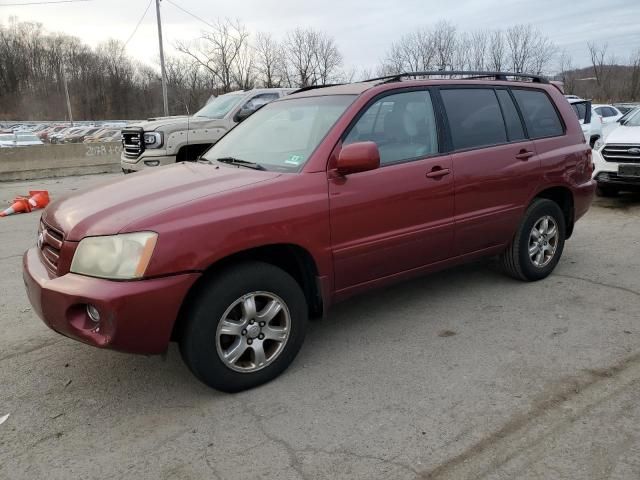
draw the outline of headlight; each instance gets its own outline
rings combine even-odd
[[[152,255],[157,239],[157,234],[153,232],[139,232],[135,233],[96,237],[87,237],[81,240],[75,252],[71,266],[71,272],[95,277],[110,279],[138,279],[143,277]]]
[[[145,132],[143,136],[144,142],[146,148],[159,148],[162,144],[162,134],[159,132]]]
[[[594,144],[593,149],[599,151],[604,145],[604,143],[602,139],[600,138],[598,138]]]

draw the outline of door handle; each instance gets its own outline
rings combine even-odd
[[[450,169],[448,168],[434,167],[430,172],[426,173],[426,177],[429,178],[439,179],[440,178],[450,174]]]
[[[527,160],[535,155],[535,153],[531,151],[523,150],[522,150],[517,154],[516,153],[515,158],[519,160]]]

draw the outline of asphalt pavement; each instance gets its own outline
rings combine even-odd
[[[96,349],[65,338],[48,329],[33,312],[26,297],[21,274],[21,253],[36,242],[37,212],[0,219],[0,423],[0,460],[0,479],[270,479],[640,479],[640,196],[624,195],[615,199],[599,199],[577,227],[554,274],[544,281],[526,284],[501,275],[489,262],[479,262],[360,296],[335,307],[324,320],[313,322],[300,355],[283,376],[268,384],[233,396],[213,391],[196,380],[185,367],[174,345],[165,358],[137,356]],[[114,176],[103,175],[0,184],[0,202],[31,189],[48,189],[54,198]]]

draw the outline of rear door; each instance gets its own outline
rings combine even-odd
[[[461,255],[477,252],[507,243],[511,238],[519,223],[525,205],[539,181],[540,164],[532,141],[527,138],[520,115],[508,88],[465,87],[442,87],[440,91],[449,128],[453,167],[455,174],[455,230],[454,255]]]
[[[366,107],[343,139],[343,145],[363,141],[373,141],[378,145],[382,163],[379,169],[343,176],[328,175],[332,242],[334,259],[335,287],[337,291],[423,266],[446,258],[450,255],[453,236],[453,174],[450,156],[441,152],[431,93],[427,88],[391,93],[375,100]]]

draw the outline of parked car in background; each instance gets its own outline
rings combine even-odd
[[[51,136],[61,131],[66,128],[68,128],[68,126],[60,125],[55,125],[57,126],[52,126],[38,133],[39,138],[44,142],[49,141]]]
[[[69,135],[71,135],[82,130],[83,127],[79,127],[69,127],[65,128],[54,134],[49,136],[50,143],[55,144],[59,144],[64,143],[64,139]]]
[[[0,134],[0,146],[5,147],[17,147],[30,146],[43,145],[43,143],[35,134],[22,131],[11,134]]]
[[[74,132],[66,135],[63,140],[64,143],[82,143],[86,137],[86,136],[91,135],[95,133],[101,129],[98,127],[86,127]]]
[[[109,128],[104,128],[91,135],[87,135],[84,140],[84,143],[96,143],[100,142],[104,139],[109,138],[113,138],[117,135],[119,141],[120,137],[120,130]]]
[[[308,318],[321,315],[333,304],[356,293],[487,256],[498,256],[506,273],[523,281],[541,280],[553,272],[577,221],[588,211],[593,195],[591,149],[586,145],[577,117],[558,89],[539,76],[529,81],[507,81],[505,74],[486,74],[480,79],[441,79],[442,71],[427,77],[424,73],[393,76],[361,83],[307,89],[267,104],[227,134],[204,154],[201,162],[175,164],[129,176],[52,202],[42,214],[38,245],[27,251],[23,260],[25,285],[34,309],[51,329],[92,346],[148,354],[165,352],[171,339],[178,341],[183,358],[196,377],[208,385],[229,392],[255,387],[280,375],[294,359],[303,342]]]
[[[598,188],[597,193],[601,196],[615,196],[621,191],[640,191],[640,109],[636,109],[633,113],[620,123],[620,125],[609,134],[601,145],[594,152],[594,178],[597,182]]]
[[[635,102],[631,102],[629,103],[617,103],[613,104],[614,107],[623,114],[623,115],[640,106],[640,103]]]
[[[99,139],[100,144],[101,143],[116,142],[120,142],[122,141],[122,137],[121,130],[117,130],[113,131],[107,135]]]
[[[131,173],[145,168],[165,165],[183,161],[195,161],[205,151],[228,131],[265,104],[283,97],[295,89],[288,88],[270,88],[231,92],[217,97],[192,116],[178,116],[157,118],[125,127],[122,131],[123,147],[121,158],[121,166],[124,173]]]
[[[568,99],[568,101],[572,107],[578,118],[586,141],[593,148],[596,144],[603,136],[603,125],[601,117],[597,114],[592,106],[591,101],[578,98],[573,99]]]
[[[608,124],[615,123],[623,114],[615,107],[611,105],[595,104],[594,103],[593,107],[596,113],[602,118],[603,124],[607,125]]]

